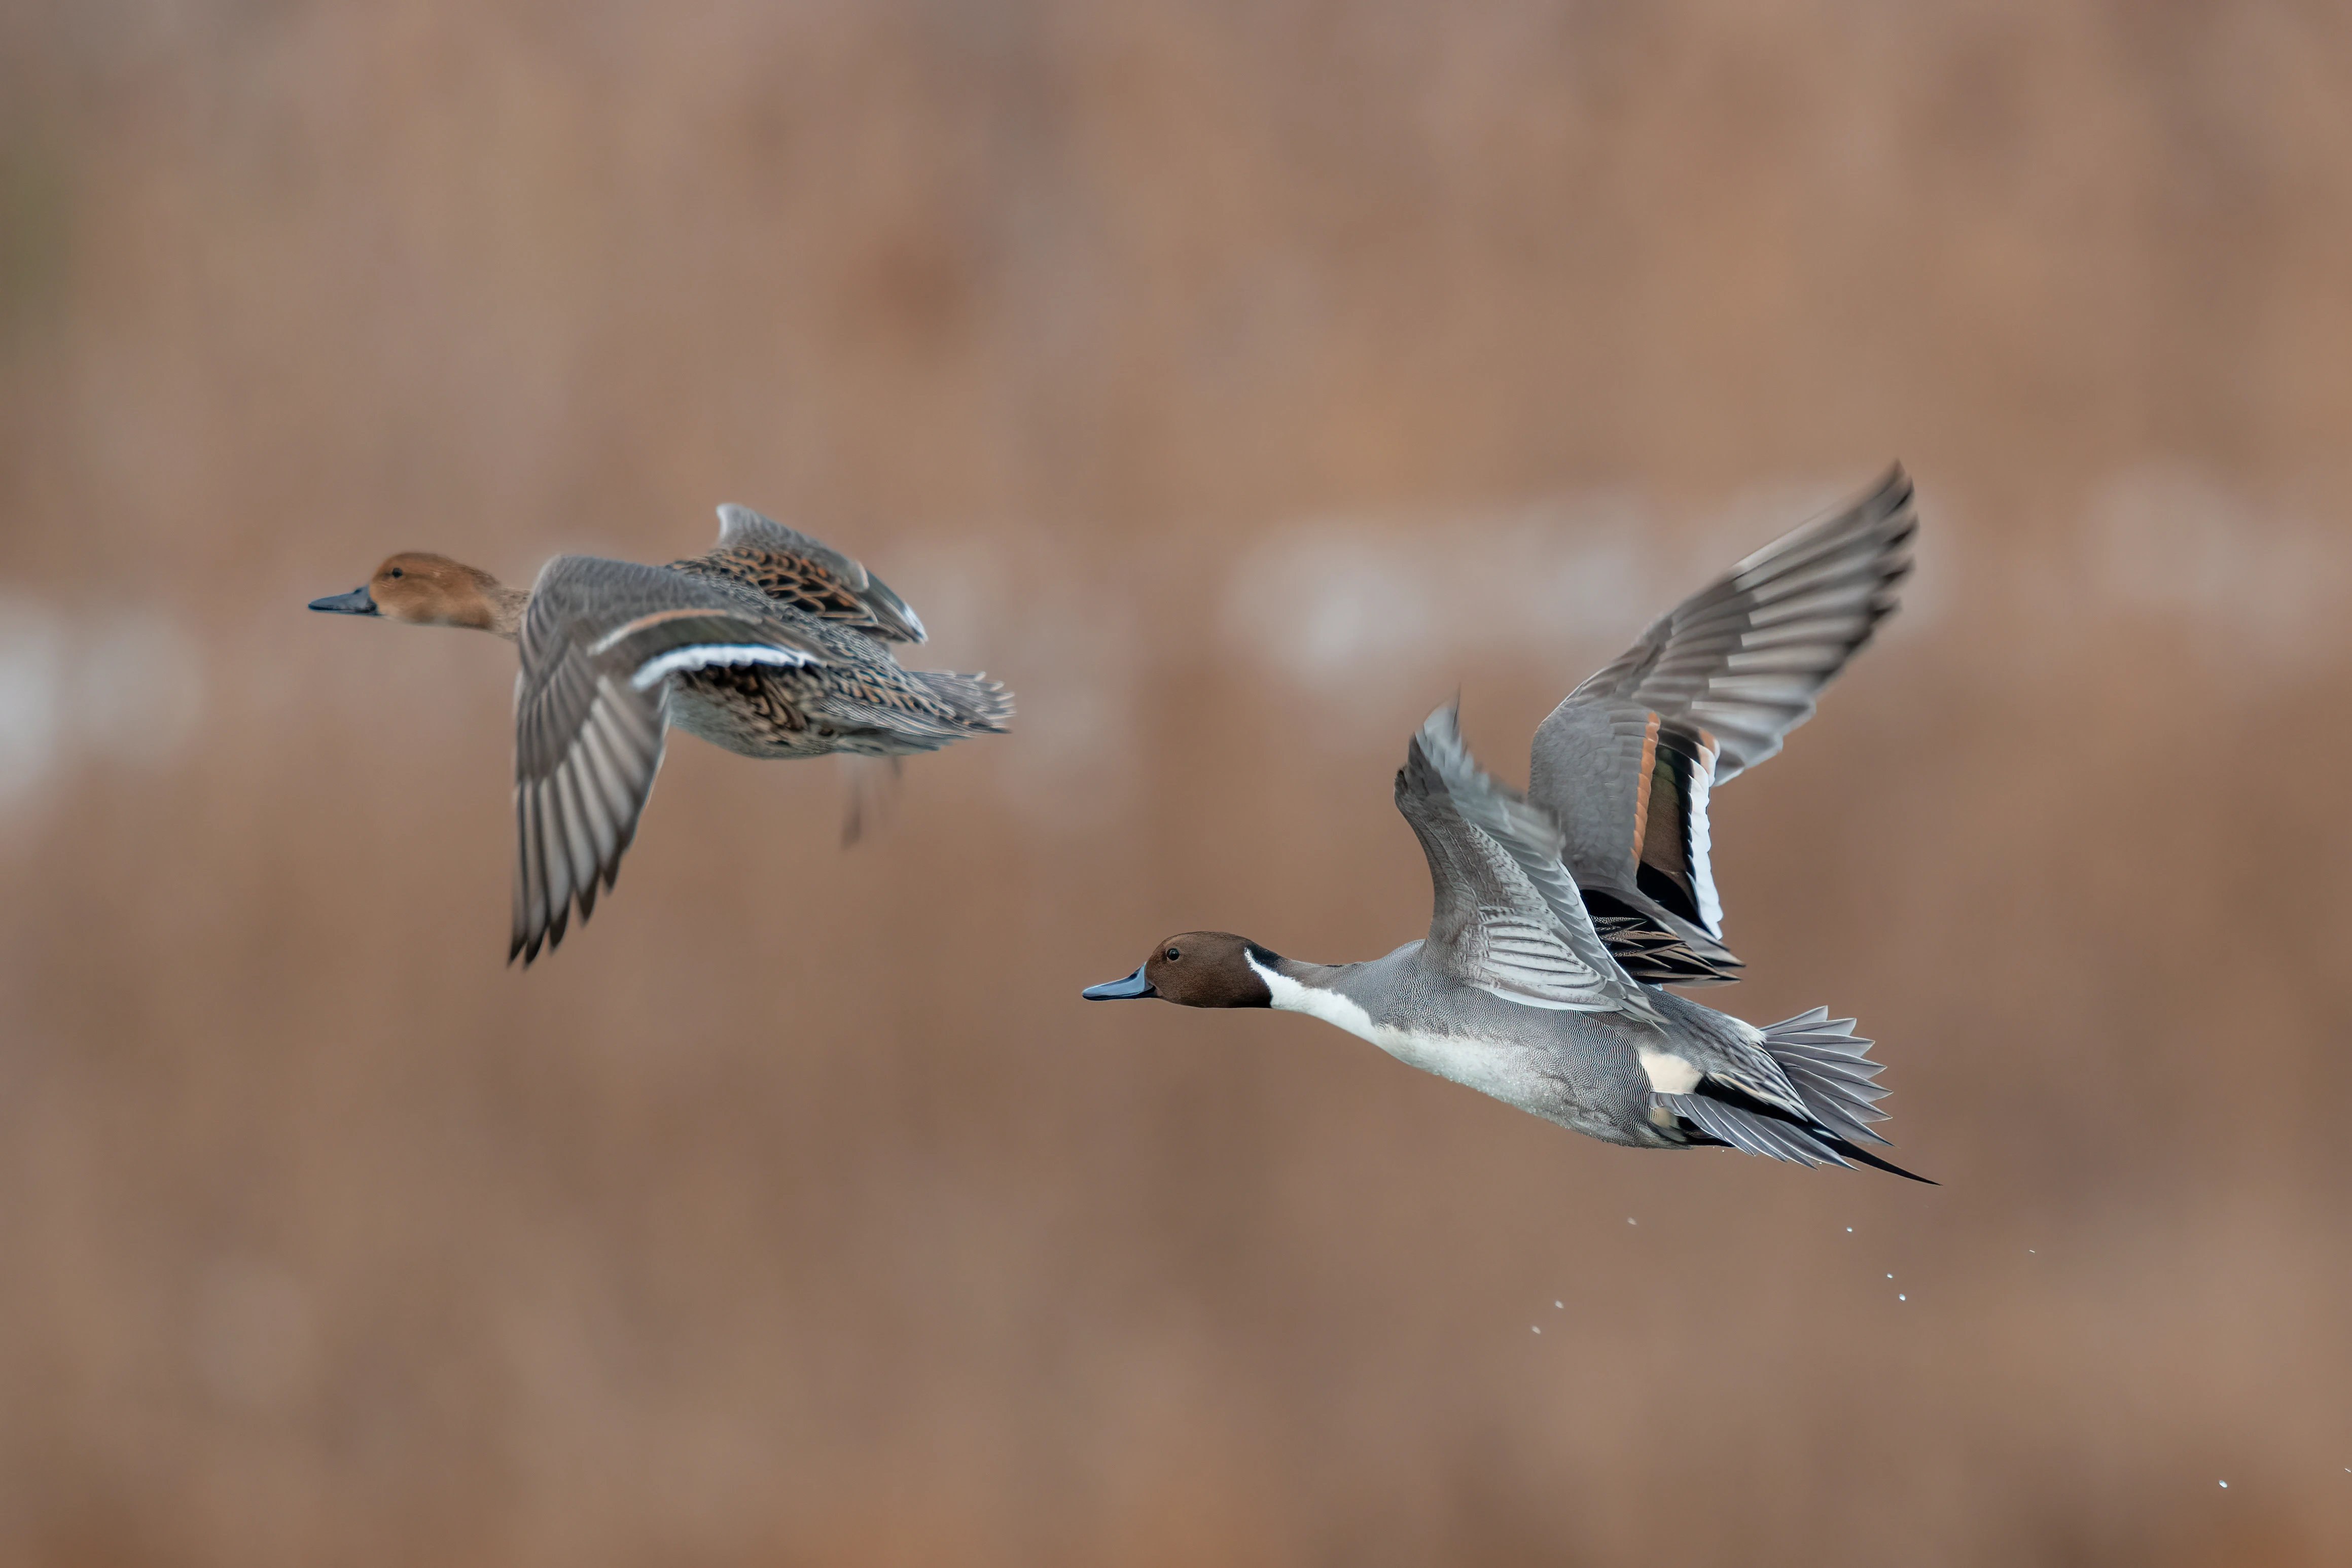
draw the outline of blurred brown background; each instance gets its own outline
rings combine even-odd
[[[320,5],[19,0],[0,19],[0,1562],[28,1564],[2332,1563],[2352,1559],[2352,1071],[2343,987],[2352,479],[2352,14],[2329,4],[1101,4]],[[1459,685],[1472,742],[1507,777],[1547,706],[1677,596],[1903,458],[1927,520],[1908,605],[1779,760],[1717,797],[1717,868],[1749,983],[1706,998],[1759,1021],[1827,1001],[1883,1042],[1899,1159],[1948,1184],[1607,1148],[1421,1075],[1307,1019],[1079,1004],[1169,931],[1220,925],[1315,960],[1371,956],[1423,930],[1426,875],[1388,792],[1408,731]],[[396,547],[443,549],[523,582],[558,549],[660,561],[704,548],[729,498],[796,521],[872,563],[936,628],[912,662],[999,674],[1020,693],[1019,732],[910,763],[882,829],[845,854],[836,766],[753,765],[680,738],[616,896],[549,962],[506,970],[510,650],[490,639],[306,615]]]

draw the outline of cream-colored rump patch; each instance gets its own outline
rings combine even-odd
[[[1696,1089],[1702,1075],[1698,1069],[1682,1058],[1643,1047],[1638,1049],[1639,1061],[1649,1078],[1653,1092],[1690,1093]]]

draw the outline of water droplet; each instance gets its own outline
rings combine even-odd
[[[1890,1272],[1885,1277],[1890,1279],[1894,1279],[1894,1275]]]
[[[1531,1329],[1534,1333],[1539,1335],[1541,1331],[1539,1326],[1535,1326],[1531,1325]]]
[[[1555,1309],[1561,1309],[1565,1305],[1562,1301],[1555,1300]]]
[[[1898,1301],[1904,1301],[1907,1300],[1907,1297],[1904,1294],[1898,1293]]]
[[[1846,1226],[1845,1230],[1847,1234],[1852,1234],[1853,1229],[1852,1226]]]
[[[1629,1226],[1636,1225],[1637,1221],[1633,1216],[1628,1216],[1627,1222]]]
[[[2226,1489],[2229,1483],[2225,1480],[2221,1480],[2218,1483],[2222,1489]]]

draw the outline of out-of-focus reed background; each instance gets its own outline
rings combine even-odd
[[[1182,4],[192,4],[28,0],[0,26],[0,1562],[37,1565],[1228,1563],[2339,1564],[2352,1550],[2352,1053],[2347,1050],[2346,703],[2352,695],[2352,16],[2329,5]],[[1221,925],[1308,959],[1370,956],[1423,931],[1427,881],[1388,785],[1412,726],[1460,686],[1472,742],[1507,777],[1547,706],[1678,595],[1903,458],[1927,521],[1907,605],[1780,757],[1716,797],[1717,868],[1748,983],[1706,998],[1760,1020],[1827,1001],[1884,1042],[1900,1159],[1947,1184],[1604,1147],[1422,1075],[1307,1019],[1078,1003],[1171,930]],[[844,853],[838,767],[752,764],[679,739],[615,897],[537,969],[507,970],[510,649],[488,638],[306,615],[396,547],[444,550],[522,582],[559,549],[661,561],[703,548],[730,498],[793,520],[873,564],[936,629],[914,663],[991,670],[1020,693],[1019,731],[910,763],[884,826]]]

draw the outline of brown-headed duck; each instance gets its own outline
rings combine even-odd
[[[1085,990],[1088,999],[1159,998],[1194,1007],[1269,1007],[1306,1013],[1368,1040],[1403,1061],[1601,1140],[1647,1149],[1724,1145],[1808,1165],[1861,1163],[1911,1176],[1860,1145],[1885,1143],[1866,1124],[1885,1120],[1867,1040],[1822,1008],[1760,1028],[1664,989],[1732,980],[1740,963],[1724,944],[1709,858],[1708,790],[1778,752],[1786,732],[1812,714],[1818,694],[1894,609],[1916,530],[1912,485],[1898,466],[1864,499],[1759,551],[1653,625],[1623,656],[1570,692],[1535,733],[1529,793],[1520,797],[1483,773],[1463,745],[1453,708],[1437,710],[1412,740],[1393,795],[1429,862],[1435,903],[1428,935],[1375,961],[1336,965],[1298,963],[1232,933],[1197,931],[1166,939],[1131,975]]]
[[[770,760],[845,752],[887,758],[937,750],[968,735],[1005,731],[1013,709],[1010,692],[980,675],[902,669],[887,645],[925,641],[924,626],[901,598],[856,560],[739,505],[721,506],[719,542],[709,553],[658,566],[580,555],[550,560],[528,593],[440,554],[393,554],[360,589],[311,602],[312,610],[483,630],[519,644],[521,667],[516,699],[517,849],[510,957],[529,962],[562,941],[571,908],[588,920],[601,882],[609,890],[662,760],[665,726],[681,729],[740,754]]]

